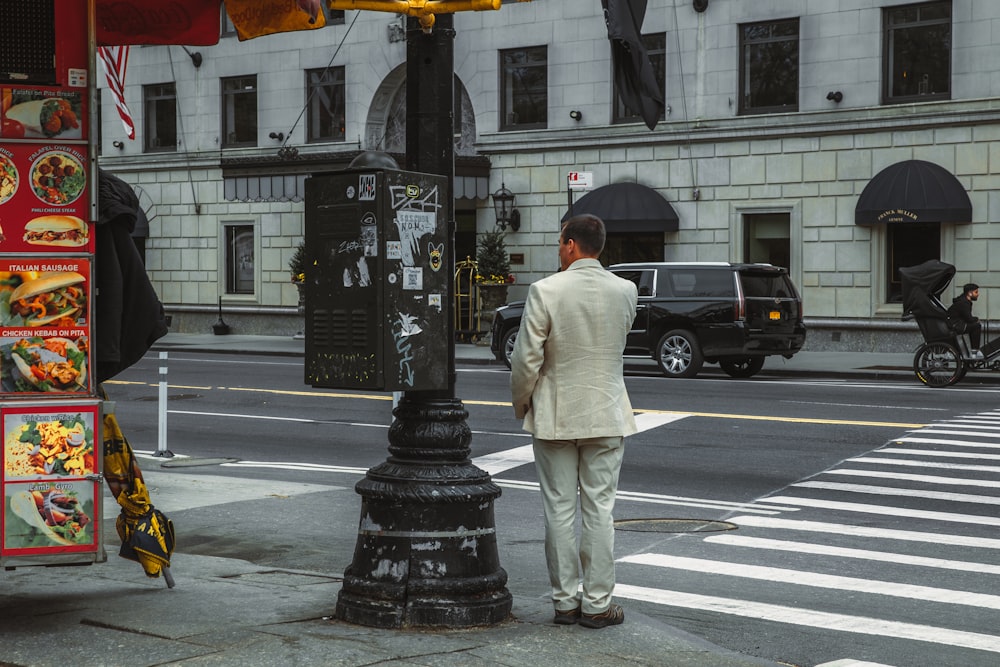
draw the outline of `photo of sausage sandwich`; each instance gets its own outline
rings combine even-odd
[[[24,326],[32,327],[49,326],[57,327],[74,326],[86,319],[87,296],[84,285],[86,279],[81,273],[69,271],[39,273],[37,278],[26,280],[9,292],[8,303],[10,316],[4,324],[9,327],[20,324],[13,318],[20,317]]]

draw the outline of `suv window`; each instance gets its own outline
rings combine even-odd
[[[636,285],[639,296],[654,296],[654,278],[655,272],[651,270],[631,269],[629,270],[615,270],[614,272],[617,276],[630,281]]]
[[[794,291],[787,276],[783,275],[772,275],[739,273],[744,296],[751,297],[787,298],[794,296]]]
[[[685,297],[730,297],[735,296],[734,284],[731,271],[727,269],[721,270],[712,267],[711,269],[672,269],[667,272],[667,286],[670,293],[666,296]]]

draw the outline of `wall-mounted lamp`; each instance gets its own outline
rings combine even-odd
[[[112,146],[117,149],[121,151],[124,147],[124,143],[120,140],[116,140],[112,142]]]
[[[709,0],[693,0],[693,7],[695,11],[700,13],[705,11],[707,9]]]
[[[283,141],[285,136],[283,132],[272,132],[268,135],[270,139],[278,141]]]
[[[203,58],[201,52],[195,52],[193,53],[183,46],[181,47],[190,58],[195,68],[199,68],[203,62]]]
[[[843,93],[840,91],[830,91],[826,97],[826,99],[832,101],[836,103],[840,103],[843,99]]]
[[[568,113],[572,119],[576,121],[580,121],[582,118],[582,112],[578,110],[572,110]]]
[[[520,213],[514,208],[516,201],[516,196],[502,183],[501,188],[491,195],[495,210],[497,227],[503,230],[510,226],[513,231],[518,231],[520,224]]]

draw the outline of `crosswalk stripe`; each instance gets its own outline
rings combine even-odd
[[[925,475],[867,470],[844,469],[825,470],[823,475],[835,475],[869,477],[907,481],[923,482],[932,484],[943,485],[968,486],[977,486],[993,488],[1000,488],[1000,481],[946,477],[931,475]]]
[[[1000,517],[973,515],[887,506],[833,501],[823,499],[803,498],[788,496],[772,496],[767,498],[768,502],[786,503],[796,505],[842,511],[885,515],[890,516],[899,516],[938,521],[995,526],[1000,526]]]
[[[978,448],[984,448],[989,449],[1000,448],[1000,444],[996,443],[987,443],[948,439],[938,439],[918,437],[903,437],[892,440],[893,443],[907,443],[960,446]]]
[[[717,597],[621,584],[616,584],[614,596],[663,605],[745,617],[794,625],[890,638],[912,640],[991,652],[1000,653],[1000,637],[958,630],[858,616],[852,616],[828,612],[734,599]]]
[[[729,521],[739,526],[756,527],[861,537],[914,542],[923,542],[946,545],[1000,550],[1000,538],[985,538],[953,534],[934,533],[851,525],[845,524],[744,515],[730,518]]]
[[[971,452],[936,450],[928,450],[897,448],[886,448],[878,450],[880,454],[885,453],[932,457],[953,458],[966,458],[980,460],[1000,460],[1000,454],[985,454],[981,452]]]
[[[762,549],[857,559],[941,569],[992,574],[1000,574],[1000,565],[996,565],[895,553],[832,546],[828,545],[726,534],[720,534],[704,537],[705,542],[727,546]]]
[[[960,605],[1000,611],[1000,596],[988,594],[858,578],[779,568],[649,553],[622,557],[615,562],[651,566],[718,575],[828,589],[894,597],[946,604]]]
[[[890,496],[909,497],[976,504],[1000,505],[1000,497],[909,489],[833,482],[810,481],[791,484],[790,486],[801,488],[811,488],[853,493]]]
[[[889,459],[877,457],[865,456],[851,459],[852,463],[875,463],[891,465],[918,467],[928,467],[957,470],[979,471],[983,472],[1000,473],[1000,467],[994,466],[987,466],[960,464],[931,461],[914,461],[902,459]]]
[[[942,429],[938,427],[932,427],[919,430],[919,433],[927,435],[960,435],[973,437],[994,438],[1000,438],[1000,432],[980,432]]]

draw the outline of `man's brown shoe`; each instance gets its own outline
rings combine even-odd
[[[613,625],[623,624],[624,620],[624,612],[622,606],[615,604],[611,604],[608,609],[603,612],[596,614],[582,614],[579,620],[579,624],[585,627],[598,629]]]
[[[574,609],[565,611],[556,610],[553,622],[560,625],[569,625],[576,624],[579,620],[581,616],[581,611],[580,606]]]

